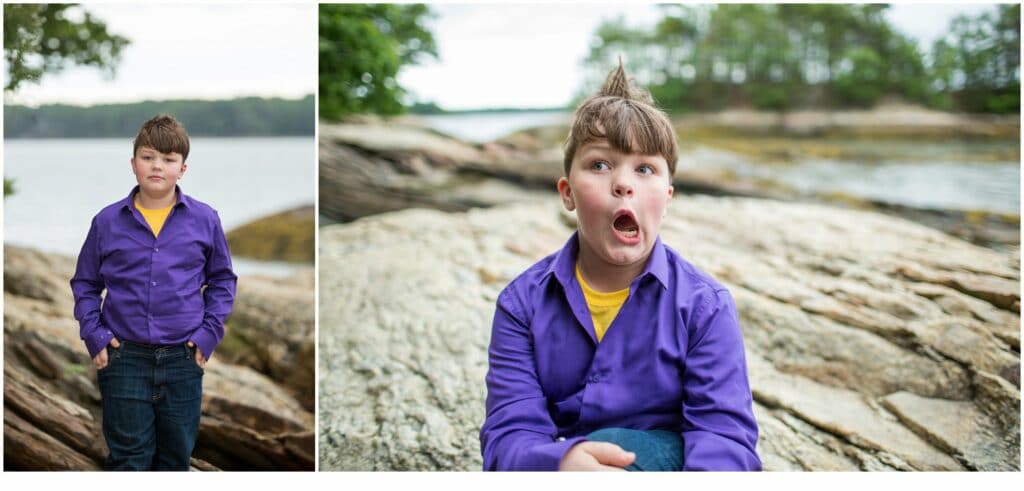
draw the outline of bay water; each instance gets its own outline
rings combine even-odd
[[[93,217],[104,207],[126,197],[136,183],[130,164],[132,153],[132,138],[118,139],[17,139],[4,141],[4,176],[14,181],[15,193],[4,200],[4,242],[74,256],[79,252]],[[289,209],[314,203],[316,184],[316,145],[313,137],[201,138],[192,138],[185,176],[178,182],[183,192],[212,206],[218,213],[225,231],[259,218]],[[264,274],[274,276],[286,276],[306,266],[277,262],[247,260],[235,257],[233,263],[237,274]]]

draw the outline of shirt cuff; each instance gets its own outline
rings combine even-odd
[[[218,341],[212,334],[202,327],[201,327],[193,333],[189,340],[193,342],[200,350],[207,361],[211,360],[212,354],[218,343]]]
[[[90,359],[95,358],[96,355],[107,346],[114,337],[114,334],[109,329],[102,327],[96,329],[93,333],[84,338],[87,349],[89,353]]]
[[[572,446],[587,440],[586,437],[574,437],[568,439],[542,444],[532,448],[529,456],[523,470],[540,471],[558,471],[560,463],[562,459]]]

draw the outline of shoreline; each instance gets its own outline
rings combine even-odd
[[[499,140],[478,144],[445,135],[433,128],[418,126],[400,118],[386,121],[370,117],[360,124],[323,124],[320,139],[320,213],[330,221],[346,223],[360,217],[409,208],[432,208],[452,212],[554,196],[554,184],[561,175],[561,152],[557,140],[564,137],[565,128],[544,127],[521,130]],[[982,246],[1004,250],[1019,248],[1020,214],[948,207],[925,207],[831,191],[810,189],[806,192],[754,175],[744,177],[729,169],[731,160],[746,160],[745,165],[759,165],[757,160],[730,150],[688,151],[682,156],[707,165],[678,169],[673,181],[679,193],[768,198],[779,201],[824,204],[847,209],[866,210],[903,218]],[[796,153],[781,157],[764,155],[773,162],[784,157],[804,161],[837,149],[848,152],[841,157],[854,162],[867,162],[865,155],[848,153],[862,150],[807,147],[795,148]],[[947,151],[942,148],[920,157],[925,162]],[[1001,160],[1004,149],[998,148],[991,152]],[[733,139],[752,147],[749,139]],[[864,151],[878,153],[876,146],[870,146]],[[913,154],[913,146],[899,151]]]
[[[1020,115],[1008,115],[948,112],[929,109],[918,105],[890,101],[868,109],[807,109],[784,112],[735,108],[718,111],[668,114],[680,133],[686,131],[753,136],[818,137],[848,137],[865,139],[918,138],[940,140],[952,137],[971,139],[1020,139]],[[492,117],[506,115],[514,119],[530,114],[542,115],[564,114],[567,121],[575,108],[566,108],[561,110],[550,109],[509,111],[485,110],[431,114],[408,113],[390,118],[368,115],[355,115],[344,122],[360,123],[388,121],[429,127],[430,118],[443,118]],[[495,139],[502,139],[512,134],[533,128],[518,128]]]

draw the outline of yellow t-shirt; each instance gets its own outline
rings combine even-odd
[[[607,293],[594,290],[584,281],[577,262],[575,269],[576,277],[580,284],[592,319],[598,341],[600,342],[605,333],[629,295],[629,288]]]
[[[141,206],[136,195],[134,202],[135,206],[140,212],[150,227],[155,237],[157,238],[173,206],[174,205],[159,209],[148,209]]]

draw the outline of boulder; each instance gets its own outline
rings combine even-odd
[[[869,212],[750,198],[692,197],[677,194],[662,225],[662,240],[731,289],[739,310],[761,438],[758,449],[767,470],[1019,470],[1019,249],[1003,252],[982,248],[911,222]],[[531,264],[564,245],[576,222],[551,195],[543,200],[454,213],[417,209],[386,213],[320,229],[319,457],[322,470],[480,470],[479,431],[483,419],[488,345],[495,299],[503,287]]]
[[[100,396],[92,363],[78,334],[79,328],[73,317],[73,300],[68,282],[74,271],[74,259],[6,244],[4,253],[5,271],[4,312],[4,468],[14,470],[92,470],[101,469],[107,452],[101,432]],[[231,364],[219,349],[207,366],[204,381],[201,425],[191,467],[198,470],[314,469],[313,413],[295,395],[312,389],[312,371],[296,368],[303,362],[279,353],[275,359],[290,368],[285,368],[255,356],[257,367]],[[312,273],[281,281],[279,298],[271,294],[273,280],[243,277],[239,281],[239,298],[229,322],[236,316],[240,319],[239,334],[256,329],[275,350],[291,349],[312,353],[313,340]],[[295,315],[287,327],[254,306],[270,304],[270,297],[289,304],[287,308],[278,303],[277,315]],[[267,325],[285,329],[276,335]],[[305,331],[305,345],[295,338]],[[230,324],[225,342],[233,336]],[[278,374],[277,380],[262,373]]]
[[[237,227],[227,232],[226,236],[232,256],[243,257],[266,261],[278,261],[299,262],[313,264],[315,252],[315,227],[314,206],[308,205],[257,219]]]

